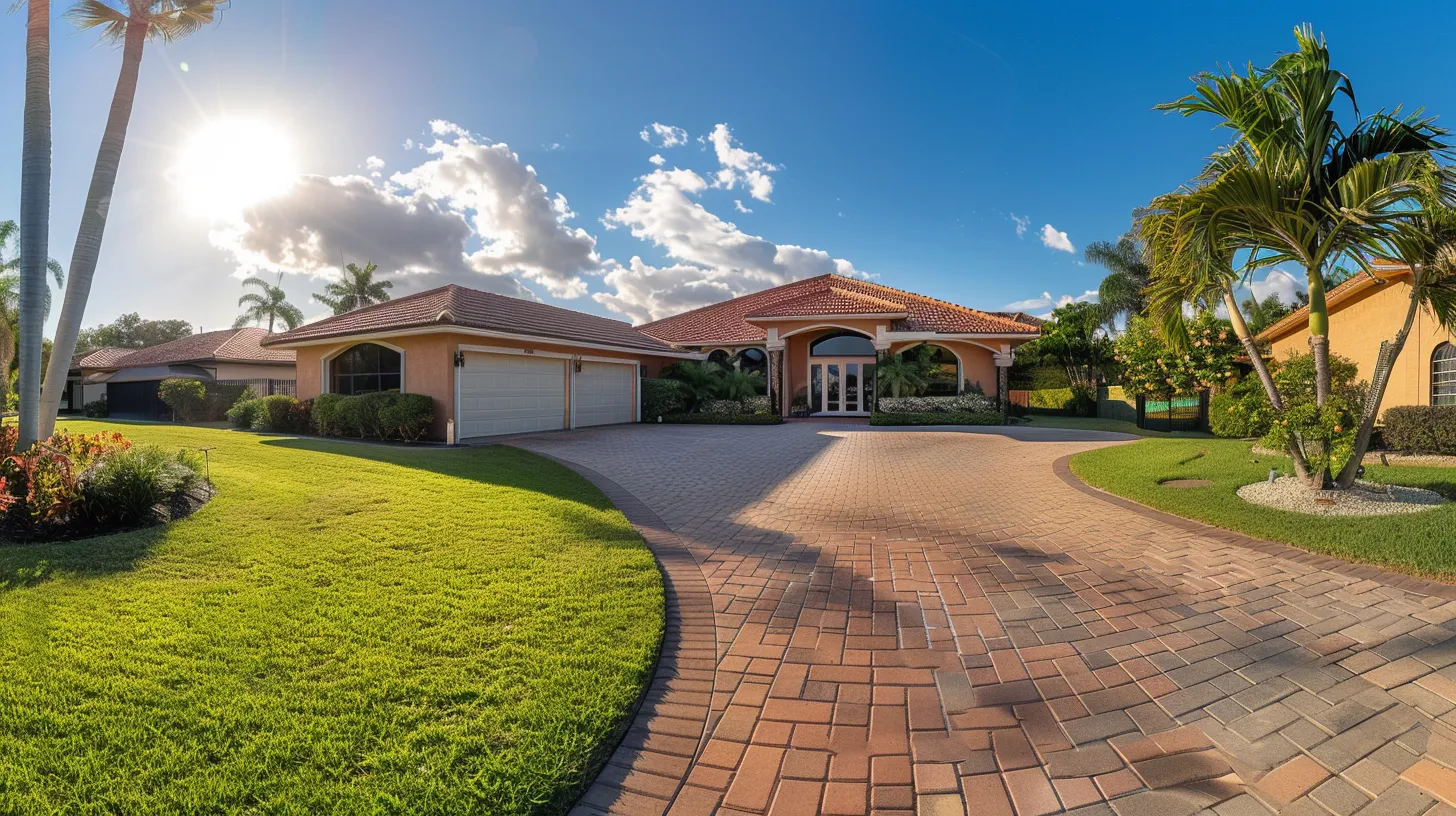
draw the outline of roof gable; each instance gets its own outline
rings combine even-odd
[[[812,291],[779,303],[766,305],[746,315],[745,319],[780,317],[812,316],[834,314],[867,314],[908,315],[906,305],[870,295],[837,287],[831,286],[827,288]]]

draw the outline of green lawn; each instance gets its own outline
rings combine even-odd
[[[71,430],[120,429],[133,439],[172,447],[209,445],[218,496],[193,516],[170,526],[80,542],[35,546],[0,545],[0,813],[553,813],[567,809],[649,677],[663,627],[663,588],[654,561],[641,539],[598,490],[560,465],[511,448],[419,449],[297,439],[201,428],[71,421]]]
[[[1053,415],[1034,415],[1027,417],[1030,421],[1026,427],[1037,427],[1116,432],[1151,438],[1212,438],[1209,434],[1201,432],[1175,432],[1171,433],[1139,429],[1134,422],[1088,417],[1077,417]]]
[[[1284,542],[1322,553],[1440,579],[1456,579],[1456,503],[1418,514],[1364,518],[1325,518],[1251,505],[1234,494],[1239,486],[1265,479],[1271,466],[1289,473],[1287,457],[1253,455],[1250,442],[1215,439],[1145,439],[1138,442],[1079,453],[1071,461],[1071,469],[1088,484],[1158,509],[1264,539]],[[1429,488],[1456,500],[1456,469],[1432,467],[1368,467],[1366,477],[1374,481]],[[1207,479],[1214,483],[1212,487],[1187,489],[1163,488],[1159,482],[1171,479]]]

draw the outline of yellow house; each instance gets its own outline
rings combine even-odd
[[[1372,376],[1382,340],[1391,340],[1400,328],[1408,308],[1411,287],[1409,267],[1377,264],[1375,275],[1358,274],[1326,293],[1330,316],[1330,351],[1357,363],[1360,378],[1368,380]],[[1456,405],[1456,338],[1423,308],[1417,314],[1411,333],[1390,377],[1382,407],[1410,405]],[[1292,352],[1309,352],[1308,308],[1303,306],[1263,331],[1258,338],[1271,346],[1275,360],[1285,359]]]

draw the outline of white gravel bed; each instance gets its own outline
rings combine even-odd
[[[1252,503],[1284,510],[1322,516],[1367,516],[1415,513],[1432,509],[1444,503],[1444,497],[1433,491],[1405,486],[1383,485],[1362,481],[1349,491],[1314,491],[1296,477],[1283,475],[1272,482],[1259,482],[1240,487],[1237,492],[1238,496]],[[1333,504],[1316,503],[1319,498],[1333,499]]]
[[[1429,454],[1404,454],[1385,451],[1371,451],[1366,453],[1362,463],[1367,465],[1382,464],[1382,455],[1385,459],[1385,462],[1392,466],[1421,466],[1456,467],[1456,456]],[[1250,451],[1256,455],[1288,457],[1287,451],[1270,449],[1256,443]]]

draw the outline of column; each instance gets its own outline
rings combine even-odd
[[[997,398],[1002,417],[1003,425],[1009,421],[1010,400],[1009,395],[1009,370],[1014,362],[1014,353],[1008,345],[1003,345],[1001,351],[994,354],[993,358],[997,373]]]

